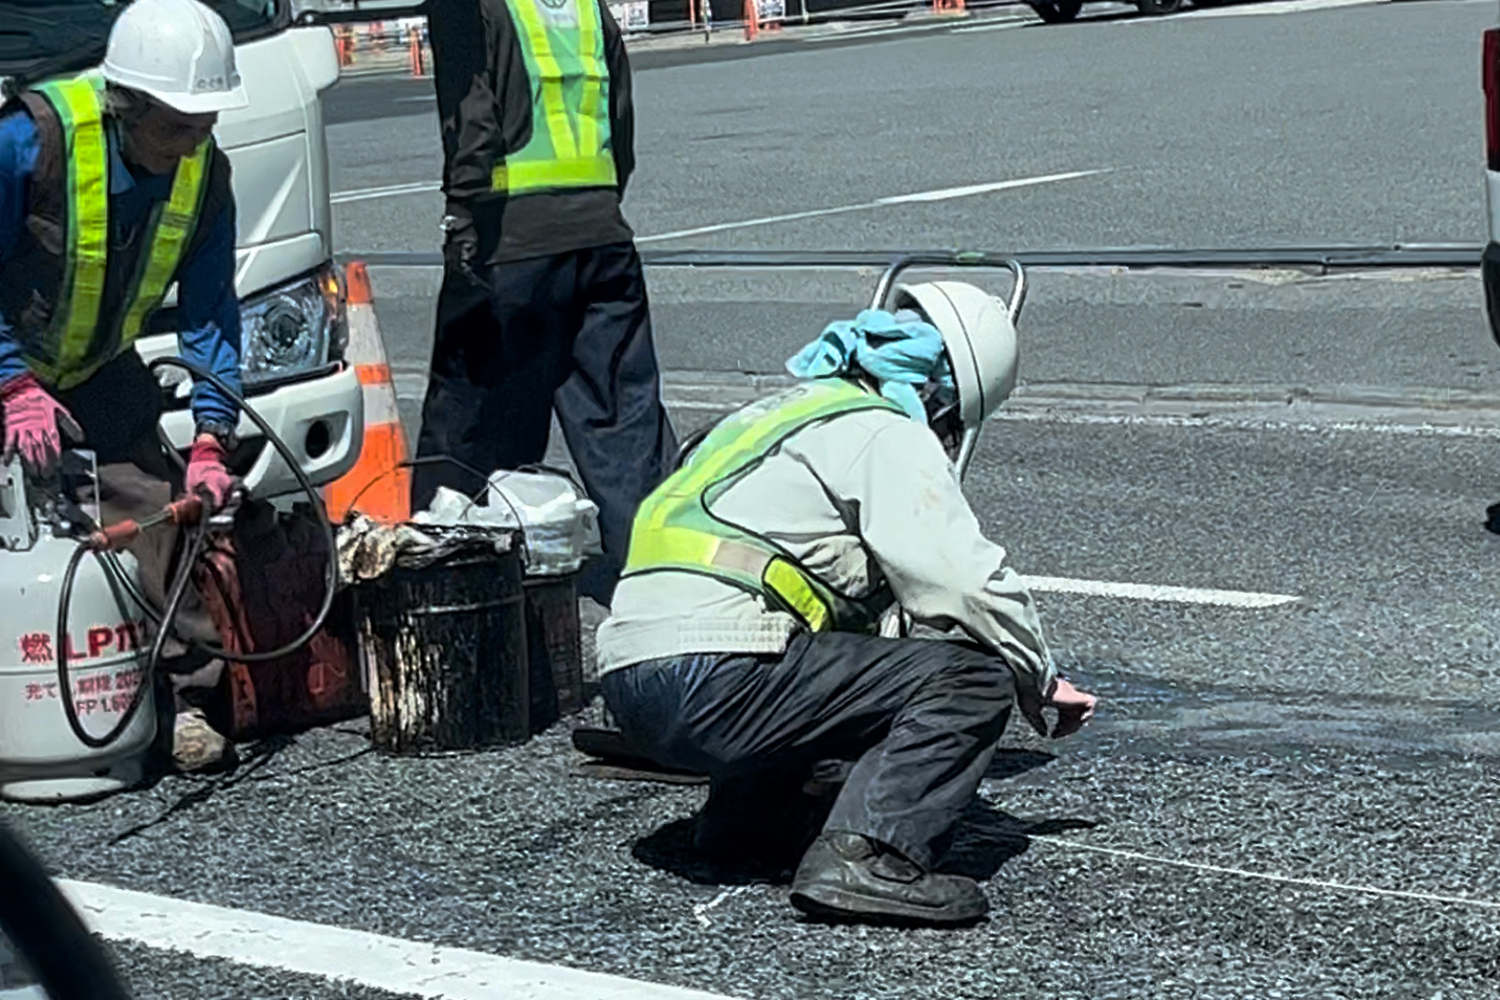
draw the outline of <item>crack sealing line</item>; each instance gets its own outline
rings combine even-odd
[[[707,903],[694,906],[693,912],[700,925],[706,928],[710,926],[710,921],[707,915],[709,911],[717,907],[724,902],[749,890],[752,885],[744,885],[722,891]]]
[[[1079,843],[1044,835],[1032,835],[1028,839],[1041,842],[1071,850],[1096,853],[1153,864],[1164,865],[1211,873],[1345,892],[1407,899],[1417,901],[1464,905],[1481,909],[1500,910],[1500,902],[1439,894],[1387,889],[1262,872],[1258,872],[1161,857],[1120,849]]]

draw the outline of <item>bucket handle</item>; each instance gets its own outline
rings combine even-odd
[[[516,472],[528,472],[552,474],[568,480],[574,487],[579,497],[589,499],[589,494],[581,482],[569,470],[543,463],[530,463],[516,467]]]
[[[469,464],[447,455],[434,455],[405,460],[375,476],[358,491],[348,505],[350,511],[368,490],[383,479],[401,470],[442,463],[451,464],[483,481],[484,485],[475,493],[468,495],[469,503],[460,514],[460,518],[477,504],[479,498],[491,485],[490,477]],[[497,491],[517,520],[517,532],[520,537],[522,562],[529,562],[529,552],[526,546],[526,536],[524,520],[515,506],[503,492]]]

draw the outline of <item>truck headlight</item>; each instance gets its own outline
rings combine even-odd
[[[246,300],[241,307],[242,339],[241,364],[243,384],[246,388],[303,377],[342,359],[347,340],[347,330],[343,289],[336,270],[330,265],[307,277]]]

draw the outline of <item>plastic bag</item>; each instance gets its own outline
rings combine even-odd
[[[527,576],[559,576],[577,572],[587,557],[601,553],[597,506],[581,494],[576,485],[566,476],[544,472],[519,472],[502,470],[491,475],[482,503],[451,490],[440,487],[428,509],[413,516],[412,521],[416,525],[449,526],[468,525],[522,529]]]

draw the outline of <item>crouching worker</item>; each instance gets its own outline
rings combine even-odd
[[[1018,346],[1005,305],[970,284],[939,282],[897,288],[894,314],[872,311],[829,329],[787,364],[804,382],[724,418],[643,506],[634,524],[625,575],[597,641],[604,697],[632,748],[664,766],[710,774],[709,829],[717,809],[745,849],[776,833],[764,827],[777,801],[797,794],[817,761],[855,761],[817,838],[806,851],[793,879],[791,902],[803,912],[833,918],[961,925],[984,916],[989,904],[975,880],[934,871],[994,755],[1013,705],[1046,736],[1045,705],[1057,709],[1056,738],[1076,731],[1092,715],[1095,699],[1057,677],[1032,598],[998,546],[985,538],[962,493],[953,461],[963,433],[997,408],[1014,386]],[[921,624],[965,633],[969,641],[883,637],[875,623],[895,603]]]
[[[133,346],[174,284],[178,287],[177,324],[182,354],[238,390],[241,325],[234,283],[235,216],[228,160],[211,139],[219,112],[246,106],[229,29],[217,14],[195,0],[134,0],[115,20],[100,73],[36,86],[0,110],[0,406],[3,410],[5,460],[18,456],[33,477],[51,473],[66,446],[90,448],[98,459],[100,518],[106,523],[153,513],[184,489],[204,496],[211,508],[226,504],[235,485],[226,465],[226,443],[239,417],[233,404],[210,385],[196,385],[191,401],[198,430],[184,474],[167,459],[158,435],[163,393]],[[222,663],[193,660],[171,642],[177,710],[173,752],[180,768],[198,769],[221,764],[232,749],[193,705],[191,692],[212,690]],[[133,546],[146,593],[161,607],[177,541],[173,528],[146,531]],[[177,619],[180,636],[215,643],[219,637],[199,602]]]

